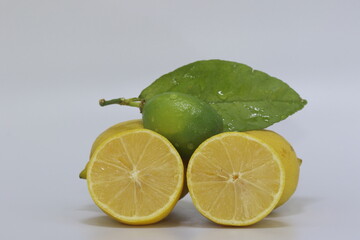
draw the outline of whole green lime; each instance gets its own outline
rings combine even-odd
[[[219,114],[207,103],[194,96],[176,92],[166,92],[153,97],[145,103],[142,112],[143,124],[145,128],[152,130],[166,137],[175,147],[185,161],[189,159],[194,151],[203,141],[212,136],[223,131],[223,121]]]

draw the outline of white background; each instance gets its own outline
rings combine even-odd
[[[264,1],[158,0],[151,1],[99,0],[0,0],[0,161],[0,239],[258,239],[359,239],[360,189],[360,161],[358,152],[360,145],[359,111],[360,23],[360,0],[310,0],[294,1],[284,0]],[[291,142],[303,162],[298,190],[288,203],[254,226],[245,228],[228,228],[215,225],[204,218],[193,208],[189,197],[181,200],[168,218],[158,224],[142,227],[131,227],[115,222],[103,214],[93,203],[87,191],[86,182],[77,178],[87,159],[92,142],[101,131],[118,122],[142,117],[135,108],[113,106],[99,108],[98,98],[133,97],[161,75],[193,61],[214,58],[237,61],[266,72],[285,81],[309,102],[303,110],[269,128],[281,134]]]

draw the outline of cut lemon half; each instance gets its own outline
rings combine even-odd
[[[140,225],[154,223],[166,217],[174,207],[178,200],[183,187],[184,173],[184,169],[182,161],[179,154],[170,142],[162,136],[150,130],[144,129],[136,129],[122,132],[109,137],[98,146],[92,155],[87,167],[87,181],[90,194],[96,205],[106,213],[117,220],[123,223],[135,225]]]
[[[194,204],[198,211],[207,218],[216,223],[224,225],[239,226],[245,226],[253,224],[259,221],[268,215],[275,207],[281,198],[285,184],[285,169],[281,161],[277,152],[265,142],[255,136],[242,132],[227,132],[213,136],[201,144],[194,153],[190,159],[187,171],[187,182],[190,194]]]

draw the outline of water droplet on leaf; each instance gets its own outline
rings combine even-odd
[[[221,90],[217,92],[218,94],[217,95],[221,100],[225,100],[227,98]]]
[[[179,85],[179,81],[178,83],[177,79],[173,78],[175,79],[172,79],[172,84],[175,85]]]
[[[230,121],[228,124],[227,122],[227,127],[229,131],[232,131],[236,128],[235,127]]]

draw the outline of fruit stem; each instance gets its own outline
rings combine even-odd
[[[131,98],[127,99],[123,98],[116,98],[118,99],[113,99],[109,100],[101,99],[99,101],[100,106],[105,106],[115,104],[124,105],[141,108],[142,104],[143,106],[143,101],[139,98]]]

